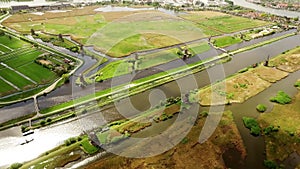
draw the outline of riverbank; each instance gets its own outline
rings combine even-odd
[[[255,67],[259,64],[255,64],[251,67],[240,70],[237,74],[230,77],[223,81],[213,85],[205,88],[199,91],[199,98],[201,106],[221,105],[233,103],[242,103],[246,100],[252,97],[261,92],[267,88],[271,86],[271,84],[286,77],[289,73],[294,72],[300,69],[300,47],[286,52],[274,58],[269,61],[268,65],[264,66],[260,65],[261,66]],[[271,67],[265,67],[269,65]]]
[[[206,115],[200,112],[195,124],[187,136],[176,146],[163,154],[153,157],[140,159],[128,158],[112,155],[105,156],[100,161],[96,161],[82,168],[117,168],[128,168],[141,165],[143,164],[146,167],[162,167],[167,168],[172,166],[176,168],[181,168],[188,164],[190,168],[194,168],[199,161],[200,160],[194,160],[195,158],[200,159],[202,168],[208,167],[212,165],[221,168],[225,168],[225,165],[222,159],[222,156],[227,150],[232,149],[240,154],[240,159],[243,160],[246,156],[246,151],[239,133],[233,120],[232,113],[229,111],[224,112],[220,123],[213,135],[209,140],[202,144],[198,142],[200,132],[206,120]],[[22,168],[50,166],[61,165],[56,163],[54,160],[48,160],[44,163],[45,159],[54,159],[65,156],[64,154],[69,154],[78,150],[77,148],[79,143],[76,143],[68,147],[61,146],[50,151],[38,158],[34,160],[24,164]],[[179,122],[182,130],[189,119],[186,119]],[[139,144],[137,146],[147,147],[151,146],[151,142]],[[169,134],[175,137],[179,134],[178,132]],[[71,167],[72,165],[65,163],[65,165]],[[190,161],[187,163],[182,163],[182,161]],[[207,155],[203,159],[203,154]],[[192,156],[193,158],[187,158]],[[77,152],[76,154],[81,154]]]
[[[300,136],[300,118],[299,114],[300,100],[300,92],[298,89],[298,93],[292,98],[292,103],[284,105],[275,104],[273,109],[269,112],[261,114],[258,118],[259,123],[262,128],[270,128],[270,126],[276,127],[280,130],[274,132],[274,131],[267,132],[267,130],[264,130],[264,135],[266,146],[266,152],[267,160],[278,161],[278,159],[281,163],[290,156],[294,152],[298,154],[294,157],[299,160],[300,156],[300,146],[299,142]],[[298,165],[294,163],[293,165]]]

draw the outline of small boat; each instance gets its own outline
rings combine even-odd
[[[26,136],[34,133],[34,130],[30,130],[28,131],[23,133],[23,136]]]
[[[31,138],[27,140],[26,138],[22,143],[21,141],[20,145],[24,145],[29,143],[33,141],[35,139]]]

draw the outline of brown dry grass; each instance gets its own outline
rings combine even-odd
[[[284,72],[275,68],[265,67],[266,66],[261,66],[257,68],[252,70],[251,72],[252,72],[262,79],[267,81],[273,83],[289,75],[288,74],[287,72]]]
[[[173,148],[166,152],[162,154],[153,157],[137,159],[121,157],[122,156],[112,156],[99,160],[84,167],[86,169],[94,168],[103,169],[107,168],[112,169],[118,168],[123,169],[133,168],[154,169],[152,168],[161,169],[169,168],[178,169],[196,169],[219,168],[226,168],[222,159],[222,155],[229,145],[231,145],[241,153],[242,157],[245,157],[245,149],[241,137],[235,124],[233,121],[232,112],[224,112],[221,122],[209,140],[201,144],[198,141],[200,132],[205,122],[205,118],[199,118],[189,133],[186,137],[188,142],[184,143],[180,143]],[[155,144],[146,143],[140,146],[146,147],[149,149],[155,149],[159,143]],[[170,137],[176,136],[180,135],[185,128],[181,127],[172,135]],[[185,126],[186,121],[184,121],[182,126]]]
[[[291,153],[296,152],[300,155],[300,146],[299,142],[300,132],[300,92],[293,98],[292,104],[282,105],[276,104],[271,112],[262,114],[259,117],[259,121],[260,125],[264,128],[270,125],[276,126],[280,126],[279,132],[274,132],[267,136],[265,136],[266,148],[267,158],[271,160],[283,160],[287,158]],[[290,136],[289,133],[294,133],[294,136]]]
[[[300,47],[297,48],[292,50],[275,58],[270,61],[270,65],[274,66],[281,70],[289,72],[294,72],[298,70],[300,70]]]
[[[16,14],[10,17],[3,22],[3,24],[10,23],[26,22],[31,21],[36,21],[60,18],[62,18],[87,15],[92,15],[97,13],[97,12],[93,10],[99,7],[97,6],[89,6],[81,9],[79,8],[73,8],[69,9],[72,11],[63,12],[59,12],[55,13],[51,12],[47,12],[43,15],[38,15],[27,13],[29,14]]]
[[[220,16],[229,16],[229,15],[224,13],[212,11],[192,11],[188,13],[195,14],[196,14],[200,16],[201,18],[201,16],[203,17],[210,18]]]
[[[276,65],[278,69],[279,69],[289,72],[294,72],[298,70],[300,70],[300,54],[292,54],[294,55],[289,55],[284,57],[284,59],[283,63],[282,63],[278,65]]]
[[[200,104],[206,106],[211,105],[215,105],[226,104],[229,102],[233,103],[234,102],[241,103],[248,99],[249,98],[257,94],[267,88],[272,84],[268,82],[264,80],[263,80],[256,75],[249,71],[242,74],[239,74],[222,82],[215,84],[210,87],[200,90],[199,95]]]

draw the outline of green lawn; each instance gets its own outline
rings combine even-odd
[[[27,76],[33,80],[40,84],[43,84],[51,82],[58,77],[57,76],[54,72],[53,72],[46,68],[42,67],[42,66],[37,64],[33,62],[16,68],[16,70]]]
[[[166,63],[179,58],[180,57],[176,54],[174,49],[172,50],[168,50],[154,53],[146,55],[140,56],[139,58],[138,65],[138,69],[140,70],[155,66],[161,64]]]
[[[30,52],[25,54],[21,53],[18,53],[20,54],[13,56],[15,57],[9,60],[4,62],[6,64],[13,68],[16,68],[22,66],[26,64],[34,61],[39,55],[43,53],[43,52],[36,50],[31,50]]]
[[[94,15],[74,16],[70,17],[66,17],[50,19],[30,22],[25,22],[13,23],[9,24],[9,26],[19,31],[29,33],[31,29],[38,30],[43,30],[50,33],[57,34],[61,33],[62,34],[71,34],[73,37],[75,39],[82,43],[84,43],[88,40],[91,35],[106,24],[106,22],[101,14],[96,14]]]
[[[101,51],[109,54],[115,57],[122,57],[122,55],[131,53],[140,50],[157,48],[167,46],[197,39],[204,37],[202,31],[197,28],[196,25],[191,22],[182,20],[177,20],[164,20],[146,21],[124,22],[115,22],[108,24],[102,29],[101,29],[96,33],[94,35],[87,43],[89,45],[95,45],[97,49]],[[117,51],[114,53],[112,52]]]
[[[137,66],[136,70],[141,70],[169,62],[179,58],[179,55],[176,54],[177,48],[172,48],[174,49],[165,50],[149,54],[138,56]],[[103,68],[98,71],[97,74],[101,76],[96,76],[96,81],[99,81],[126,74],[130,73],[132,70],[132,63],[129,61],[134,61],[131,59],[125,59],[123,60],[115,61],[110,63]],[[200,43],[196,43],[186,46],[195,54],[199,54],[204,52],[210,49],[210,47],[206,42],[202,42]]]
[[[8,49],[4,44],[4,47],[1,43],[0,46],[0,52],[1,50],[0,54],[2,52],[7,53],[5,52],[10,52],[12,50]]]
[[[190,50],[191,51],[195,54],[200,54],[209,50],[210,50],[210,47],[207,42],[202,42],[200,43],[196,43],[189,45],[188,46],[188,47]]]
[[[1,79],[0,80],[0,87],[1,85],[0,90],[0,97],[2,93],[10,93],[16,91],[16,89],[11,86]]]
[[[0,72],[1,76],[5,79],[9,81],[21,89],[23,89],[29,87],[31,85],[33,85],[33,83],[26,79],[21,76],[13,71],[7,68],[0,70]]]
[[[22,47],[25,45],[29,45],[27,43],[20,40],[14,37],[13,36],[10,40],[9,36],[5,35],[6,36],[0,36],[0,44],[2,44],[10,48],[15,49]]]
[[[224,14],[224,13],[209,11],[198,11],[200,12],[190,13],[181,15],[179,16],[187,20],[193,21],[193,22],[198,24],[198,27],[202,29],[204,34],[211,36],[218,35],[224,33],[230,33],[246,29],[262,26],[270,24],[270,23],[263,21],[258,20],[254,20],[247,18]]]
[[[89,139],[84,139],[80,142],[82,143],[80,144],[84,151],[89,154],[93,154],[97,152],[97,151],[100,149],[96,147],[90,143]]]
[[[233,36],[223,36],[225,37],[221,37],[219,38],[213,39],[213,44],[218,47],[225,47],[235,44],[239,43],[243,41],[241,38]]]
[[[120,60],[119,61],[115,61],[110,63],[103,68],[97,72],[97,75],[100,75],[96,77],[96,81],[98,81],[108,79],[113,77],[122,75],[130,73],[131,71],[132,64],[127,62],[128,61]]]

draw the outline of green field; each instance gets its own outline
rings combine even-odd
[[[31,29],[44,31],[55,34],[69,34],[75,40],[86,45],[93,45],[95,49],[114,57],[120,57],[125,56],[137,51],[158,48],[185,42],[209,36],[234,32],[255,27],[263,26],[269,24],[268,22],[253,20],[246,18],[234,16],[218,12],[208,11],[200,11],[183,14],[178,17],[169,15],[159,11],[146,11],[130,12],[126,11],[120,12],[97,12],[93,10],[100,6],[91,6],[80,9],[74,9],[71,11],[63,13],[53,13],[47,12],[43,15],[39,16],[32,14],[17,14],[4,21],[4,25],[21,32],[29,33]]]
[[[18,39],[11,36],[10,37],[12,38],[9,38],[9,36],[0,36],[0,44],[4,45],[12,49],[15,49],[23,47],[25,45],[29,45],[28,43],[21,41]]]
[[[213,40],[213,44],[218,47],[225,47],[235,44],[239,43],[243,41],[241,38],[234,36],[225,36],[223,37],[218,38],[214,39]]]
[[[137,70],[141,70],[145,69],[172,61],[177,59],[181,57],[177,54],[178,48],[174,47],[174,48],[168,50],[164,50],[152,53],[139,56],[135,64],[135,69]],[[133,71],[133,65],[132,61],[134,61],[134,59],[122,59],[124,60],[120,60],[112,62],[107,65],[96,73],[97,74],[90,77],[91,78],[95,76],[96,76],[96,81],[106,80],[107,79],[118,76],[130,73]],[[188,45],[187,46],[187,47],[191,53],[196,54],[200,54],[210,49],[210,46],[205,42],[197,42],[199,43],[195,43]]]
[[[1,79],[0,80],[0,87],[1,85],[0,90],[0,97],[2,93],[7,94],[7,93],[11,93],[16,91],[17,90],[5,82]]]
[[[48,53],[35,47],[28,43],[14,37],[10,37],[7,35],[3,35],[5,36],[0,36],[0,48],[2,52],[0,55],[0,62],[8,66],[0,65],[0,76],[9,82],[17,87],[18,89],[6,82],[0,79],[1,88],[0,93],[0,97],[22,91],[18,96],[21,98],[24,96],[30,96],[29,94],[33,95],[36,91],[37,92],[41,90],[31,90],[37,88],[41,88],[40,84],[41,85],[45,85],[51,84],[54,80],[58,78],[58,74],[56,73],[54,69],[52,70],[43,65],[39,65],[35,60],[41,56]],[[57,56],[53,55],[52,61],[56,65],[61,65],[64,67],[68,67],[69,65],[63,62],[64,57]],[[18,97],[13,97],[17,99]],[[54,57],[57,59],[53,59]]]
[[[156,20],[150,20],[153,18],[148,18],[144,15],[140,14],[143,16],[134,16],[137,17],[144,17],[145,21],[144,20],[134,21],[130,21],[134,18],[125,18],[129,21],[125,22],[113,22],[108,24],[100,30],[95,33],[92,38],[87,41],[87,45],[92,45],[96,46],[96,49],[108,54],[113,57],[121,57],[140,50],[159,48],[198,39],[205,37],[201,30],[196,27],[192,22],[181,20],[177,18]],[[163,13],[161,17],[165,17]]]
[[[32,62],[32,63],[27,64],[16,68],[16,70],[29,77],[36,82],[40,84],[45,84],[50,82],[57,78],[57,75],[53,72],[48,70],[48,69],[41,66],[37,64]]]
[[[29,86],[34,84],[33,83],[26,79],[21,76],[13,71],[7,68],[0,70],[0,75],[5,79],[8,81],[9,81],[15,85],[19,88],[21,89],[25,89],[31,87]]]
[[[218,12],[208,11],[196,11],[198,12],[193,12],[186,14],[182,14],[180,17],[191,21],[197,24],[199,28],[201,28],[205,34],[211,36],[218,35],[226,33],[230,33],[235,32],[246,29],[248,29],[261,26],[269,25],[270,23],[263,21],[258,20],[254,20],[246,18],[234,16]]]

